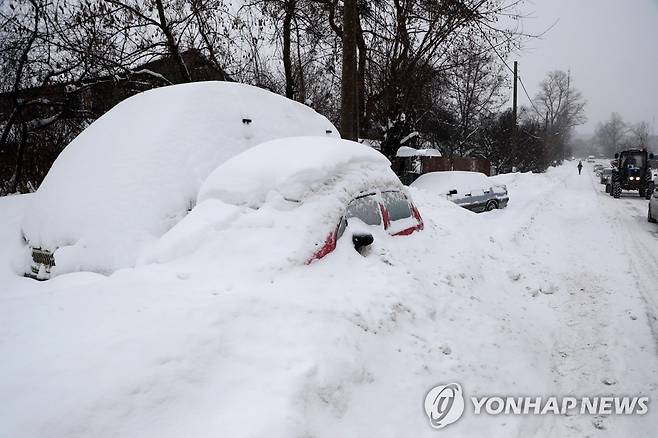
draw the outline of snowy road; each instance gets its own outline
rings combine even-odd
[[[632,193],[625,194],[620,200],[607,195],[588,165],[579,177],[574,165],[551,170],[553,176],[546,181],[545,191],[514,207],[517,225],[509,228],[510,221],[498,216],[500,236],[518,244],[520,258],[530,261],[523,277],[535,279],[526,285],[534,293],[550,294],[550,305],[558,317],[552,335],[552,378],[555,384],[554,393],[563,395],[638,394],[649,395],[655,401],[658,390],[658,228],[646,221],[647,201]],[[652,436],[656,429],[656,412],[644,418],[576,416],[533,425],[535,435],[560,437],[569,436]],[[528,431],[522,429],[521,435],[527,436]]]
[[[40,283],[17,276],[11,269],[20,250],[20,219],[26,196],[0,199],[0,412],[0,437],[215,436],[297,436],[320,437],[350,436],[539,437],[652,437],[658,429],[658,408],[654,403],[645,416],[475,416],[467,412],[460,421],[438,432],[430,428],[421,406],[426,393],[436,383],[459,382],[467,395],[482,394],[549,396],[645,395],[658,402],[658,226],[646,222],[647,201],[631,194],[617,200],[607,196],[588,166],[580,177],[571,162],[542,174],[503,175],[496,178],[508,185],[512,200],[505,210],[476,215],[420,191],[412,193],[426,221],[425,231],[405,238],[378,238],[369,258],[357,255],[346,240],[327,258],[310,265],[254,269],[247,254],[243,265],[237,253],[235,269],[224,269],[202,252],[165,264],[144,265],[106,277],[87,273],[65,275]]]

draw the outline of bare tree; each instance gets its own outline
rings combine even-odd
[[[557,129],[566,129],[571,128],[586,122],[584,110],[586,103],[581,92],[574,88],[571,79],[570,74],[563,71],[557,70],[549,73],[546,78],[540,85],[540,90],[534,101],[539,117],[544,119],[546,126]]]
[[[598,124],[595,131],[595,137],[604,152],[608,157],[612,157],[620,148],[628,130],[626,123],[618,113],[612,113],[610,117],[607,121]]]
[[[645,121],[640,122],[631,126],[629,130],[629,141],[632,147],[643,148],[647,148],[649,145],[650,131],[650,127],[649,123]]]
[[[571,154],[567,146],[570,140],[572,129],[576,126],[584,123],[586,119],[584,110],[586,103],[581,93],[573,85],[570,74],[563,71],[557,70],[549,73],[544,81],[540,85],[540,90],[534,100],[533,107],[537,113],[538,119],[544,123],[544,140],[546,148],[545,156],[547,160],[559,162]]]
[[[501,92],[507,80],[503,74],[503,65],[499,64],[494,54],[483,49],[473,37],[466,42],[455,47],[450,57],[450,63],[455,66],[447,72],[447,88],[458,119],[457,137],[454,145],[457,152],[463,156],[466,151],[476,147],[476,132],[480,125],[480,119],[487,116],[501,107],[504,102]]]

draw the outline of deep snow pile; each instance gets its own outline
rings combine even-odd
[[[420,437],[525,436],[584,437],[653,436],[658,416],[615,418],[469,415],[439,432],[431,428],[422,407],[424,396],[433,385],[455,381],[462,383],[466,395],[564,395],[633,394],[637,391],[657,397],[655,346],[651,333],[652,315],[629,284],[650,285],[655,279],[651,264],[637,266],[632,252],[611,244],[614,232],[627,233],[619,224],[633,226],[642,240],[657,228],[648,228],[641,210],[631,216],[628,203],[645,206],[643,199],[614,200],[594,192],[585,179],[574,181],[575,169],[559,168],[542,175],[518,174],[494,177],[510,188],[511,201],[507,209],[476,215],[424,190],[409,189],[425,220],[425,230],[403,238],[375,234],[374,251],[366,258],[355,253],[347,239],[341,239],[335,252],[309,265],[249,266],[249,253],[220,258],[206,249],[221,242],[213,232],[202,234],[204,241],[170,262],[118,271],[108,277],[82,273],[65,274],[43,284],[14,276],[0,267],[0,423],[0,436],[110,437],[114,436],[201,437],[306,436],[311,437],[416,436]],[[16,219],[28,197],[0,199],[0,238],[3,244],[18,232]],[[228,220],[241,207],[223,203],[207,207]],[[260,250],[277,259],[278,249],[264,246]],[[212,212],[199,210],[199,228]],[[583,232],[582,246],[568,243]],[[601,382],[607,377],[618,381],[613,387]],[[651,239],[646,248],[634,248],[640,256],[650,249]],[[257,228],[272,222],[253,220]],[[254,227],[244,227],[247,237]]]
[[[411,190],[425,220],[425,231],[394,238],[377,231],[371,255],[365,258],[355,252],[349,239],[340,239],[336,251],[310,265],[288,264],[272,236],[255,253],[243,251],[239,245],[227,251],[221,229],[206,233],[203,244],[171,262],[119,271],[109,277],[91,277],[83,273],[64,275],[45,283],[17,281],[0,306],[0,400],[3,406],[0,434],[14,437],[41,436],[281,436],[434,436],[421,407],[427,389],[448,379],[467,383],[470,391],[489,390],[495,392],[514,387],[548,390],[547,347],[540,338],[548,326],[539,301],[520,300],[501,264],[502,244],[490,241],[477,216],[435,196]],[[521,418],[489,419],[482,417],[463,421],[457,431],[465,436],[507,436],[518,427]],[[246,238],[271,226],[271,234],[296,226],[289,216],[272,224],[272,215],[256,210],[238,237]],[[230,207],[217,216],[233,216]],[[259,263],[268,257],[270,265]]]
[[[123,101],[82,132],[60,155],[27,207],[22,229],[32,247],[57,248],[54,275],[77,270],[110,272],[118,268],[134,265],[142,248],[147,247],[182,218],[193,205],[199,188],[209,173],[227,159],[256,144],[276,138],[301,135],[338,136],[337,130],[327,119],[305,106],[265,90],[241,84],[221,82],[203,82],[159,88],[142,93]]]

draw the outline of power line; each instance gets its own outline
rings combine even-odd
[[[482,35],[496,55],[508,70],[514,75],[515,71],[509,65],[505,59],[500,54],[497,49],[492,43],[486,34],[483,30],[478,23],[476,23]],[[520,75],[518,75],[518,79],[521,84],[525,94],[533,108],[538,116],[542,117],[542,114],[538,110],[533,101],[530,97]]]
[[[533,108],[537,114],[541,117],[542,117],[542,115],[539,111],[535,105],[533,101],[530,97],[524,84],[520,75],[518,77],[519,83],[520,81],[523,90]]]

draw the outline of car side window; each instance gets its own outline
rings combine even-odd
[[[404,193],[397,191],[388,191],[382,192],[382,196],[386,210],[388,211],[390,220],[392,222],[399,220],[408,218],[412,216],[412,214],[409,203]]]
[[[381,225],[382,221],[380,207],[378,202],[373,195],[366,195],[353,200],[348,204],[345,217],[349,220],[349,218],[356,217],[368,225]]]

